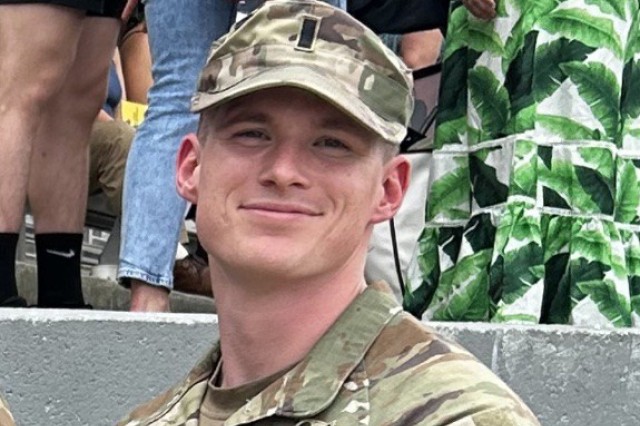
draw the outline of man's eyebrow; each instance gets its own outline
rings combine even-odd
[[[359,133],[363,136],[370,136],[370,131],[369,131],[357,123],[350,119],[343,117],[332,117],[323,119],[320,123],[321,127],[326,129],[346,131]]]
[[[221,114],[217,114],[216,127],[221,128],[240,122],[246,122],[262,124],[267,123],[269,120],[267,114],[260,112],[248,110],[244,107],[239,105],[237,106],[233,105],[221,112]]]

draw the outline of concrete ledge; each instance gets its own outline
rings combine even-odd
[[[75,425],[111,425],[138,404],[161,392],[181,379],[217,336],[217,318],[213,315],[183,314],[135,314],[122,312],[0,309],[0,387],[4,392],[20,425],[70,426]],[[538,415],[544,425],[563,425],[634,426],[640,424],[640,330],[609,331],[547,326],[534,327],[481,324],[431,324],[443,334],[457,340],[473,352],[516,390]]]
[[[103,310],[128,311],[130,303],[130,292],[113,281],[90,277],[83,277],[83,292],[86,302],[92,305],[94,309]],[[214,313],[215,311],[212,299],[204,297],[191,295],[173,291],[170,296],[171,311],[175,313]],[[18,262],[16,270],[17,283],[20,294],[31,304],[37,304],[37,271],[35,266]]]

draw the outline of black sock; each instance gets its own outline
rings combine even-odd
[[[18,294],[15,273],[15,268],[16,250],[19,237],[19,233],[0,233],[0,303],[12,297],[16,297]]]
[[[83,235],[70,233],[48,233],[35,235],[38,271],[38,307],[76,307],[84,305],[84,301],[82,291],[80,270],[81,266],[81,254]]]

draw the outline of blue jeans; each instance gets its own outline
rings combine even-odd
[[[129,155],[125,174],[120,259],[118,277],[126,284],[127,279],[137,279],[152,285],[161,286],[171,289],[173,284],[173,268],[180,230],[186,209],[186,203],[178,194],[175,187],[176,167],[176,155],[183,136],[197,129],[198,116],[189,112],[190,99],[196,86],[197,77],[205,62],[208,51],[213,41],[227,31],[235,17],[234,0],[148,0],[144,3],[153,64],[152,71],[154,83],[149,92],[149,109],[145,119],[138,130]],[[327,0],[332,4],[346,9],[346,0]]]

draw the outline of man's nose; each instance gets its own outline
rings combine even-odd
[[[285,144],[277,144],[270,152],[265,155],[265,159],[260,176],[260,183],[264,185],[273,186],[284,188],[295,186],[303,188],[308,187],[309,181],[306,173],[307,167],[304,163],[304,155],[303,150],[293,144]]]

